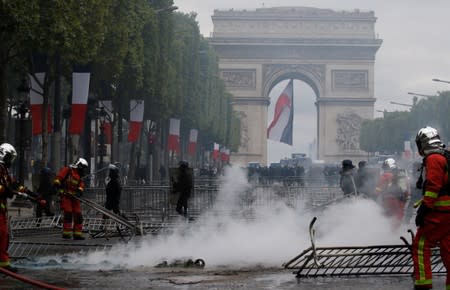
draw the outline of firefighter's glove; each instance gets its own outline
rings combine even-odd
[[[63,192],[62,188],[58,185],[54,184],[52,190],[52,194],[59,195],[61,195]]]
[[[44,208],[46,207],[47,203],[47,201],[46,200],[41,198],[42,199],[38,199],[37,202],[39,206],[39,207]]]
[[[76,192],[76,197],[82,197],[83,195],[83,190],[81,189],[77,189]]]
[[[416,214],[415,223],[417,227],[423,226],[424,225],[425,217],[431,210],[422,203],[418,209]]]

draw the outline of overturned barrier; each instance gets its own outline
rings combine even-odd
[[[410,244],[402,237],[404,244],[394,245],[354,246],[342,247],[316,247],[314,240],[314,231],[313,226],[316,219],[314,218],[310,224],[311,246],[295,257],[283,265],[285,269],[292,269],[298,280],[302,278],[313,277],[380,275],[413,275],[413,262],[411,252]],[[440,256],[439,249],[435,248],[432,252],[431,262],[432,266],[432,272],[436,274],[445,274],[446,270],[443,264]]]

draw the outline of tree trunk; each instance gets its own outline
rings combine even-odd
[[[8,117],[7,109],[6,88],[6,81],[5,79],[6,75],[5,70],[5,66],[1,65],[0,66],[0,119],[0,144],[5,142],[6,138],[6,133],[7,115]]]

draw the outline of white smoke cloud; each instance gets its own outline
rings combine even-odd
[[[180,216],[180,223],[171,234],[154,236],[150,235],[144,237],[141,243],[130,245],[119,245],[107,252],[98,252],[82,257],[70,257],[72,267],[78,267],[97,269],[152,267],[163,261],[171,261],[190,258],[194,259],[201,258],[205,260],[207,268],[220,267],[240,267],[260,265],[267,267],[278,267],[310,246],[308,227],[314,213],[301,208],[294,208],[276,199],[272,191],[272,202],[266,202],[269,206],[262,205],[243,209],[238,206],[240,200],[247,194],[250,187],[246,180],[245,172],[238,168],[229,168],[223,178],[218,200],[214,208],[200,217],[194,222],[186,222]],[[399,243],[399,233],[391,230],[390,224],[374,201],[348,199],[315,213],[319,217],[316,223],[317,239],[316,246],[356,245],[363,246],[367,245],[394,244]],[[243,219],[244,214],[251,219]]]

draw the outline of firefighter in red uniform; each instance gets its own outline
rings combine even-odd
[[[394,228],[399,228],[403,220],[405,213],[405,206],[410,196],[407,184],[404,184],[407,177],[399,173],[403,171],[397,167],[395,159],[389,158],[383,162],[382,168],[383,172],[376,187],[376,194],[380,204],[383,208],[385,216],[391,218]]]
[[[431,256],[431,249],[439,244],[442,261],[447,270],[446,289],[450,289],[450,277],[449,273],[450,265],[450,191],[448,187],[448,175],[447,160],[444,154],[444,146],[440,139],[437,130],[431,127],[426,127],[419,130],[416,136],[416,142],[419,154],[424,157],[422,172],[425,168],[425,180],[422,184],[422,173],[417,183],[417,187],[422,187],[423,197],[418,208],[415,222],[418,228],[413,243],[412,248],[414,267],[415,289],[432,289],[432,274],[430,258]]]
[[[71,239],[73,233],[73,240],[84,240],[82,233],[82,227],[83,221],[80,203],[80,201],[74,197],[81,197],[84,190],[84,183],[81,179],[88,173],[88,164],[86,160],[82,158],[78,158],[74,163],[67,167],[62,168],[57,175],[53,183],[56,191],[60,194],[61,206],[63,213],[63,233],[62,237],[65,239]]]
[[[9,172],[9,169],[17,155],[15,148],[10,144],[4,143],[0,145],[0,266],[10,271],[17,272],[16,268],[10,265],[9,255],[7,251],[9,244],[8,219],[7,208],[7,198],[12,198],[16,192],[25,190],[25,188],[14,182],[12,177]]]

